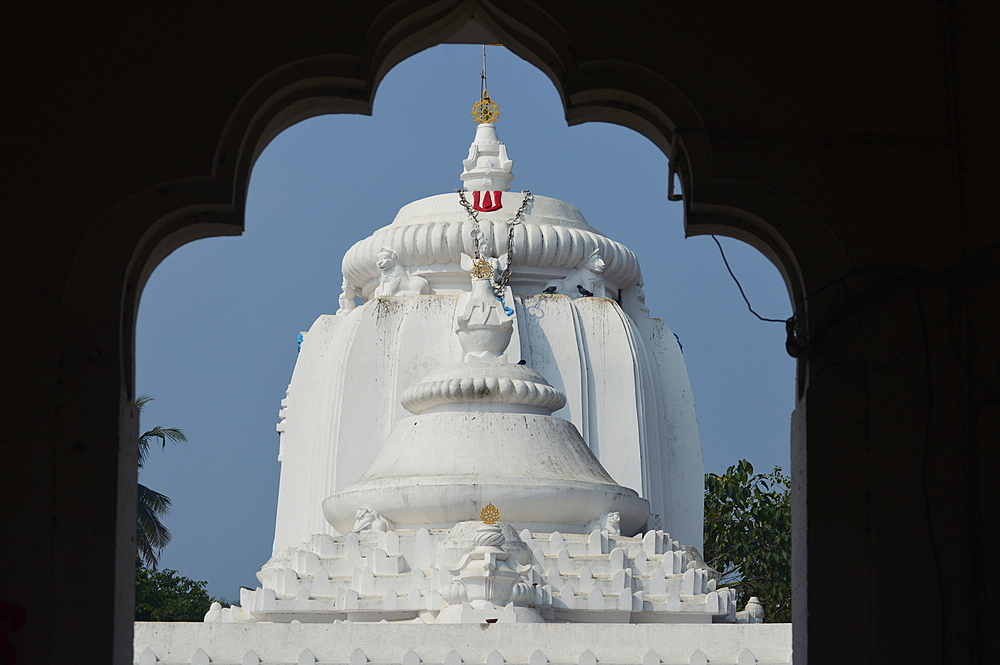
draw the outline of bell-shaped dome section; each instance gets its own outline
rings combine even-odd
[[[565,404],[565,396],[529,365],[508,363],[504,352],[512,337],[512,319],[498,305],[489,278],[473,278],[471,292],[457,301],[455,333],[461,338],[464,361],[441,366],[403,393],[402,405],[414,415],[398,419],[374,460],[358,481],[323,501],[323,510],[330,523],[342,533],[352,528],[359,509],[374,512],[403,528],[449,528],[459,521],[475,519],[489,502],[501,506],[507,522],[521,529],[579,532],[608,514],[617,514],[623,534],[632,535],[647,525],[650,504],[633,490],[617,484],[599,462],[572,423],[551,414]]]

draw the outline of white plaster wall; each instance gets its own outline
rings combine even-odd
[[[661,319],[639,318],[634,323],[642,336],[648,361],[656,370],[654,382],[645,393],[648,413],[655,408],[656,418],[646,418],[648,426],[656,428],[654,432],[647,430],[647,434],[657,445],[649,445],[651,463],[649,467],[650,481],[661,493],[657,503],[663,507],[666,530],[679,542],[697,547],[702,552],[704,525],[704,463],[693,394],[682,352],[672,331]],[[650,403],[655,397],[659,401],[654,405]]]
[[[701,547],[703,462],[690,386],[676,340],[662,322],[643,318],[634,323],[613,300],[598,298],[572,299],[559,295],[516,297],[517,329],[507,355],[513,363],[521,358],[567,395],[567,406],[554,414],[573,423],[615,481],[640,493],[663,518],[662,528],[682,543]],[[403,391],[440,365],[459,361],[462,353],[453,327],[457,295],[426,295],[377,299],[344,315],[320,317],[305,336],[286,399],[275,548],[296,546],[315,533],[336,534],[323,517],[321,502],[363,475],[397,419],[409,415],[398,402]]]
[[[777,665],[791,663],[791,624],[466,624],[432,625],[398,624],[289,624],[153,623],[135,623],[135,661],[142,664],[142,651],[149,649],[146,661],[166,665],[197,662],[234,664],[247,662],[275,664],[324,663],[354,664],[370,663],[444,663],[453,650],[464,663],[545,663],[532,655],[537,651],[551,663],[592,663],[641,664],[688,665],[692,663]],[[200,650],[211,660],[202,661],[191,658]],[[243,660],[249,650],[260,660]]]

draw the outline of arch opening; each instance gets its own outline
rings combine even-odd
[[[253,573],[267,559],[277,479],[275,420],[278,402],[295,358],[295,336],[319,314],[335,312],[340,282],[339,259],[350,245],[388,223],[403,204],[459,186],[458,174],[475,126],[467,111],[479,92],[477,47],[441,46],[400,63],[382,79],[371,116],[325,115],[303,119],[271,139],[258,157],[247,195],[246,235],[238,242],[212,238],[183,247],[163,263],[146,289],[139,329],[137,386],[158,399],[148,407],[147,422],[186,427],[194,442],[156,455],[144,471],[144,482],[173,496],[179,481],[196,487],[186,507],[177,501],[175,519],[196,520],[175,530],[175,543],[165,550],[164,564],[196,579],[209,578],[211,592],[225,597],[241,585],[254,585]],[[787,419],[792,407],[791,361],[783,352],[784,331],[751,319],[710,238],[683,238],[683,205],[666,201],[667,163],[663,151],[629,129],[590,122],[566,127],[561,101],[548,78],[514,56],[491,49],[490,87],[504,113],[497,127],[515,162],[515,185],[578,205],[591,224],[636,251],[644,270],[648,307],[681,337],[699,411],[708,471],[720,472],[740,458],[735,448],[724,445],[753,431],[768,453],[744,453],[762,471],[777,463],[788,470]],[[788,306],[780,288],[763,288],[764,282],[779,283],[773,267],[754,250],[724,239],[727,255],[757,308],[784,319]],[[204,548],[194,547],[180,555],[180,541],[196,534],[226,534],[237,545],[212,568],[189,569],[197,562],[208,562]],[[182,348],[183,362],[200,370],[171,378],[166,369],[181,362],[153,349]],[[782,406],[767,405],[776,382],[782,384]],[[180,305],[198,310],[179,325],[177,310]],[[201,413],[197,427],[186,421],[192,413]],[[432,104],[418,98],[425,91],[433,91]],[[468,65],[462,79],[453,72],[464,62]],[[770,353],[748,354],[746,348],[768,349]],[[216,451],[214,441],[225,441],[226,452]],[[263,296],[252,304],[249,291]],[[214,465],[216,454],[228,462]]]

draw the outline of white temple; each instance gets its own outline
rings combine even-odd
[[[404,205],[392,223],[355,244],[343,258],[343,289],[337,314],[320,316],[305,336],[279,417],[281,474],[273,555],[258,572],[259,588],[242,590],[239,607],[213,606],[204,624],[136,624],[136,660],[144,665],[154,663],[487,663],[790,663],[791,626],[760,624],[759,604],[738,613],[731,590],[716,587],[717,574],[702,562],[703,460],[690,386],[677,340],[662,321],[648,317],[636,255],[590,226],[573,205],[543,196],[510,192],[513,164],[495,131],[496,107],[483,95],[478,128],[461,176],[465,189]]]

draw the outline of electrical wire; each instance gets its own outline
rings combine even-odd
[[[732,270],[724,252],[722,245],[716,236],[712,234],[712,238],[718,246],[722,259],[727,270],[737,286],[750,312],[760,320],[766,322],[773,322],[787,324],[789,320],[783,319],[773,319],[763,317],[754,310],[740,282]]]

